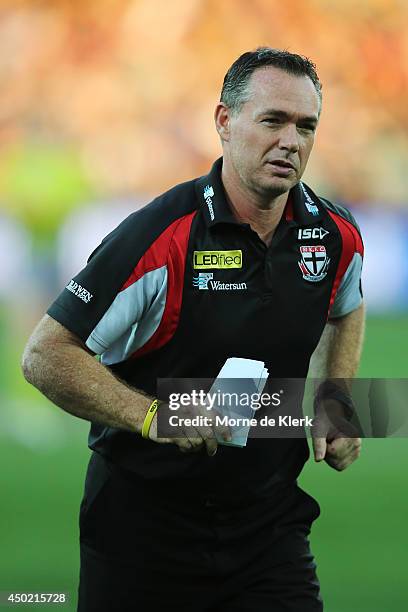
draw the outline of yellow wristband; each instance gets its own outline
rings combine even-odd
[[[159,402],[156,398],[151,404],[148,410],[143,423],[141,433],[143,438],[148,439],[149,437],[149,433],[151,424],[159,406]]]

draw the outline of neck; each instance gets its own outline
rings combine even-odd
[[[240,181],[235,181],[225,169],[223,164],[221,177],[226,193],[229,204],[234,214],[239,221],[249,224],[252,228],[268,246],[282,215],[283,211],[287,202],[289,191],[274,197],[264,198],[260,195],[252,192],[246,188]]]

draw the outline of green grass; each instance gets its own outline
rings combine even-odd
[[[317,560],[324,599],[329,612],[402,612],[407,609],[408,599],[407,568],[407,541],[406,518],[408,514],[408,491],[406,485],[406,468],[408,456],[408,445],[406,439],[363,440],[363,451],[359,460],[342,473],[337,473],[326,465],[309,462],[303,472],[300,484],[320,502],[322,516],[317,520],[312,533],[312,547]]]
[[[0,485],[1,495],[0,518],[0,590],[70,592],[73,601],[67,606],[36,606],[37,609],[57,609],[74,612],[79,568],[78,551],[78,509],[82,493],[84,474],[89,453],[86,447],[87,424],[68,416],[40,399],[39,394],[23,383],[18,367],[19,349],[9,344],[7,377],[3,377],[2,386],[9,391],[0,411]],[[308,463],[302,475],[300,484],[320,502],[322,513],[312,532],[312,547],[317,559],[326,612],[404,612],[408,607],[407,566],[407,543],[408,490],[407,486],[408,442],[404,439],[364,440],[362,457],[344,473],[337,473],[325,464]],[[365,348],[360,372],[360,376],[407,377],[406,342],[408,317],[395,319],[379,318],[368,321]]]
[[[2,469],[0,480],[2,498],[0,528],[1,551],[0,560],[0,590],[54,592],[69,592],[73,600],[71,605],[51,607],[56,609],[73,610],[79,572],[78,553],[78,510],[81,497],[86,463],[89,453],[86,447],[85,430],[82,435],[77,435],[69,446],[48,452],[33,450],[11,441],[0,440],[2,462],[7,461],[8,469]],[[51,606],[35,606],[46,610]]]
[[[368,319],[367,323],[363,354],[359,372],[359,376],[364,377],[393,378],[408,378],[408,316],[401,315],[394,317],[373,317]]]

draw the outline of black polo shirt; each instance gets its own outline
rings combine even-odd
[[[358,307],[362,300],[360,282],[363,247],[357,225],[349,212],[318,197],[304,183],[298,183],[290,192],[287,205],[268,247],[247,224],[242,224],[234,216],[227,202],[221,179],[222,159],[218,159],[209,175],[176,186],[124,220],[91,255],[86,266],[67,286],[48,311],[49,315],[80,337],[93,352],[101,355],[101,362],[130,384],[155,396],[157,378],[215,377],[228,357],[242,357],[264,361],[272,377],[306,377],[310,359],[329,316],[342,316]],[[204,478],[222,483],[225,478],[242,490],[281,479],[296,479],[309,452],[305,440],[250,439],[245,449],[220,447],[216,456],[210,459],[204,451],[191,455],[182,454],[174,445],[159,445],[128,432],[92,424],[89,441],[91,448],[147,478]]]

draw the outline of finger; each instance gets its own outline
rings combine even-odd
[[[230,430],[229,427],[222,427],[222,428],[219,432],[219,434],[221,437],[225,442],[231,442],[232,438],[232,435]]]
[[[149,434],[149,439],[150,439],[156,443],[161,444],[167,444],[171,443],[174,444],[176,439],[175,438],[171,438],[151,437]]]
[[[218,443],[215,435],[215,431],[209,427],[207,428],[202,428],[198,430],[203,440],[206,447],[207,453],[209,456],[213,456],[217,453]]]
[[[211,456],[215,455],[218,445],[214,429],[212,429],[212,421],[211,426],[207,426],[197,427],[196,430],[201,438],[201,442],[200,447],[205,444],[208,455]]]
[[[192,437],[188,437],[188,441],[190,442],[191,446],[191,451],[193,452],[197,452],[201,450],[204,446],[205,442],[201,436],[196,435]]]
[[[213,430],[218,439],[221,439],[227,442],[229,442],[232,440],[232,436],[231,431],[229,427],[225,425],[215,425],[216,421],[215,417],[214,420]],[[221,415],[218,411],[217,413],[214,409],[214,416],[219,416],[217,417],[221,418]]]
[[[347,468],[349,464],[347,462],[338,460],[330,459],[326,459],[327,463],[333,468],[338,471],[342,471]]]
[[[221,439],[226,442],[230,442],[232,440],[232,436],[229,428],[227,427],[221,426],[223,427],[217,427],[215,431],[216,435],[219,439]]]
[[[339,458],[347,453],[350,447],[349,443],[349,439],[342,437],[336,437],[328,443],[327,453],[331,455],[335,455],[339,457]]]
[[[192,427],[183,427],[183,431],[186,437],[189,441],[192,447],[191,452],[197,452],[202,449],[205,443],[203,436],[200,431],[200,428],[190,426]]]
[[[181,438],[175,438],[171,439],[172,442],[177,445],[180,451],[183,452],[191,452],[192,450],[192,446],[188,438],[183,437]]]
[[[148,439],[156,443],[161,444],[174,444],[175,442],[175,438],[173,437],[170,438],[162,436],[159,435],[157,424],[157,416],[156,414],[152,423],[148,433]]]
[[[330,466],[338,471],[343,471],[352,464],[355,459],[355,458],[348,457],[345,459],[341,459],[328,458],[327,456],[326,461]]]
[[[214,438],[207,438],[205,441],[207,453],[210,456],[214,456],[216,453],[218,448],[218,444],[216,439]]]
[[[314,437],[313,436],[312,441],[314,452],[314,457],[316,462],[322,461],[325,457],[326,456],[327,444],[326,439],[321,437]]]
[[[221,415],[216,409],[212,409],[210,413],[205,406],[202,405],[197,408],[199,413],[206,417],[208,425],[207,427],[197,427],[197,429],[205,440],[213,438],[220,440],[223,440],[227,442],[231,441],[232,437],[230,429],[227,425],[223,425],[217,424],[217,417],[221,419]],[[213,447],[214,443],[209,445]]]
[[[341,457],[345,457],[350,454],[354,453],[358,446],[354,438],[349,438],[339,437],[333,439],[328,445],[328,453],[331,454],[336,455],[340,458]]]
[[[332,467],[339,471],[343,471],[345,469],[350,465],[359,457],[360,453],[361,444],[357,443],[353,440],[351,440],[349,446],[345,445],[339,449],[335,452],[330,451],[328,445],[328,451],[326,454],[326,462]]]

